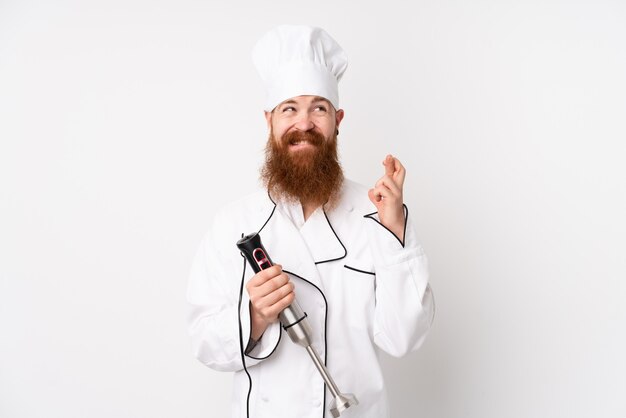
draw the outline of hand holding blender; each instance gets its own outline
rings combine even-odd
[[[290,337],[292,341],[306,349],[334,398],[331,403],[331,412],[334,418],[339,417],[342,412],[353,405],[357,405],[358,401],[353,394],[341,394],[313,346],[311,340],[312,330],[304,312],[293,296],[293,285],[284,277],[276,275],[274,285],[280,292],[272,298],[278,306],[289,304],[278,316],[283,327]],[[256,232],[244,237],[237,242],[237,246],[246,258],[256,274],[272,267],[273,263],[262,244],[260,237]]]

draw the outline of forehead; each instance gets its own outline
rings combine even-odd
[[[292,97],[280,103],[277,107],[287,104],[293,104],[303,106],[308,106],[313,104],[324,103],[332,107],[331,103],[326,99],[320,96],[308,95],[302,95],[300,96]]]

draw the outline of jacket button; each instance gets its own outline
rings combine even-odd
[[[316,407],[320,407],[321,406],[321,402],[320,400],[316,400],[313,405]]]
[[[261,399],[264,402],[268,402],[269,400],[269,398],[267,396],[263,395],[262,394]]]

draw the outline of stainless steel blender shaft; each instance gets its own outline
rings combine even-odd
[[[321,361],[318,354],[312,346],[307,346],[306,349],[314,362],[318,370],[330,391],[333,397],[330,407],[331,412],[334,418],[339,417],[344,410],[354,405],[358,405],[358,399],[352,394],[342,394],[340,392],[325,366]]]
[[[318,371],[322,377],[333,397],[330,407],[333,417],[336,418],[340,416],[341,412],[353,405],[358,405],[358,401],[353,394],[342,394],[339,390],[317,352],[312,345],[311,339],[312,331],[306,316],[296,300],[291,305],[284,310],[280,315],[280,320],[284,328],[293,342],[306,348]]]

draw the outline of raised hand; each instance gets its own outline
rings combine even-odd
[[[368,191],[369,198],[377,209],[380,222],[393,233],[402,241],[404,240],[404,228],[405,220],[403,204],[403,186],[406,172],[399,160],[391,155],[387,155],[383,163],[385,170],[385,174],[376,183],[374,187]]]

